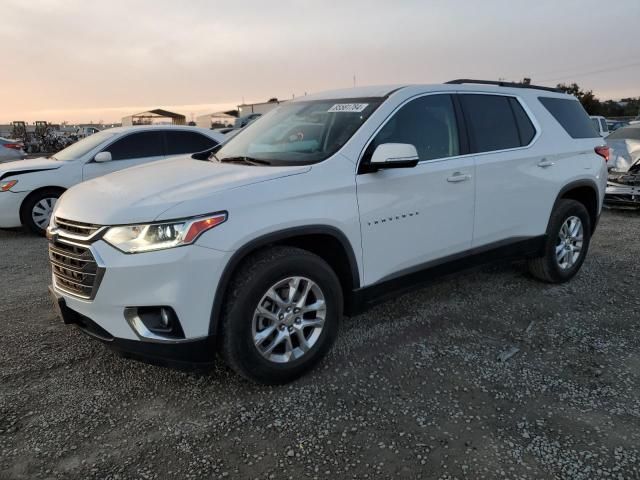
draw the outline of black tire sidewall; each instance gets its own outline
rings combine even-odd
[[[546,250],[545,255],[548,269],[556,281],[561,282],[567,281],[575,276],[580,269],[586,257],[590,245],[591,233],[591,221],[588,213],[586,209],[581,203],[570,200],[565,200],[560,203],[554,212],[549,228]],[[557,262],[555,250],[559,233],[562,226],[567,219],[573,216],[580,218],[583,228],[583,244],[580,256],[574,265],[568,269],[562,269]]]
[[[44,236],[46,234],[46,230],[42,229],[33,221],[32,212],[35,205],[44,198],[54,198],[59,199],[62,194],[62,192],[55,190],[43,190],[27,198],[27,200],[23,203],[20,214],[24,226],[30,231],[38,235]]]
[[[225,335],[232,355],[246,375],[263,383],[285,383],[298,377],[311,368],[327,353],[336,339],[342,314],[342,294],[339,281],[329,266],[321,259],[312,255],[294,255],[286,258],[281,258],[266,265],[244,284],[228,314],[228,320]],[[271,286],[283,279],[292,276],[304,276],[315,282],[324,293],[326,305],[326,316],[322,333],[312,348],[301,358],[285,364],[279,364],[265,359],[253,344],[252,331],[253,316],[259,301]]]

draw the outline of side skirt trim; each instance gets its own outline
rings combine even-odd
[[[477,266],[490,263],[496,260],[507,260],[526,257],[536,257],[542,255],[547,238],[547,234],[535,237],[517,237],[475,248],[466,251],[429,262],[397,273],[392,276],[386,277],[372,285],[354,290],[352,294],[352,299],[345,313],[351,316],[359,314],[380,303],[390,298],[423,286],[441,277]]]

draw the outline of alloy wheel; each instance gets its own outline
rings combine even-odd
[[[561,269],[566,270],[574,266],[580,257],[583,247],[583,225],[581,219],[575,215],[567,218],[561,227],[559,233],[555,249],[557,263]]]
[[[305,277],[295,276],[285,278],[272,285],[262,297],[254,313],[252,325],[252,331],[254,344],[260,354],[269,361],[277,363],[287,363],[303,357],[317,342],[322,332],[326,316],[326,306],[324,293],[316,283]]]

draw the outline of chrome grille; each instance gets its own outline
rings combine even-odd
[[[97,264],[89,246],[71,242],[56,237],[51,239],[49,246],[49,257],[55,282],[57,288],[70,294],[85,299],[93,299],[99,285],[103,271]]]
[[[101,226],[80,222],[73,221],[58,217],[55,217],[54,222],[59,232],[63,234],[68,234],[73,237],[78,238],[91,238],[96,232],[102,228]]]

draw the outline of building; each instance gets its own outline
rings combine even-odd
[[[277,98],[272,98],[267,102],[251,104],[244,104],[238,105],[238,117],[243,117],[252,114],[252,113],[265,114],[276,107],[283,102],[278,100]]]
[[[186,124],[186,117],[180,114],[161,109],[156,109],[148,111],[142,112],[128,116],[122,118],[122,126],[144,125],[161,124],[184,125]]]
[[[237,119],[237,111],[231,110],[232,111],[221,112],[217,112],[201,115],[196,118],[196,126],[209,129],[214,128],[232,127]]]

